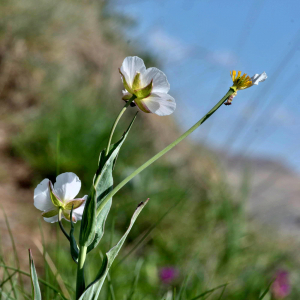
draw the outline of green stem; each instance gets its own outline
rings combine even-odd
[[[62,219],[62,208],[59,208],[58,220],[59,224],[60,227],[63,233],[70,242],[70,237],[64,228],[61,221]]]
[[[80,246],[78,263],[77,268],[77,274],[76,293],[76,299],[78,300],[83,293],[85,289],[84,270],[84,266],[86,257],[87,247],[85,246]]]
[[[194,125],[172,143],[162,150],[137,169],[120,183],[109,193],[106,196],[101,203],[97,209],[97,215],[98,215],[106,204],[123,186],[137,175],[146,168],[158,159],[165,154],[189,135],[194,131],[203,123],[226,101],[228,97],[234,93],[234,91],[230,88],[228,92],[226,94],[211,110]]]
[[[121,117],[127,108],[132,102],[136,97],[134,94],[126,103],[125,105],[117,117],[115,121],[111,130],[109,139],[108,144],[106,149],[106,153],[105,155],[107,156],[109,152],[112,139],[115,129]]]

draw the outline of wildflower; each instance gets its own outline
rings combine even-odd
[[[163,283],[168,284],[172,283],[174,280],[178,278],[179,274],[178,270],[176,268],[172,267],[165,267],[160,270],[160,278]]]
[[[265,72],[261,74],[256,74],[250,78],[251,77],[246,74],[241,75],[241,70],[240,72],[239,70],[237,75],[235,70],[234,70],[230,72],[231,78],[232,76],[233,86],[231,86],[231,88],[234,92],[227,100],[224,104],[227,105],[231,105],[232,103],[233,98],[237,95],[237,91],[245,89],[250,87],[254,85],[258,85],[259,82],[262,82],[266,80],[267,76]]]
[[[267,78],[267,76],[265,72],[264,72],[261,74],[256,74],[250,78],[251,77],[246,74],[243,74],[241,77],[241,71],[238,71],[238,75],[234,69],[231,73],[230,71],[231,78],[232,76],[233,86],[230,88],[235,92],[239,90],[245,89],[250,87],[254,85],[258,85],[259,82],[262,82],[266,80]]]
[[[133,95],[137,98],[133,101],[138,107],[141,110],[146,113],[154,113],[160,116],[168,115],[174,112],[176,107],[175,99],[167,93],[169,92],[170,86],[165,74],[157,68],[146,68],[142,59],[135,56],[125,58],[119,71],[125,88],[126,89],[123,93],[123,100],[128,101]]]
[[[288,272],[284,271],[285,270],[281,270],[277,272],[275,281],[273,282],[271,290],[273,295],[274,299],[283,299],[289,295],[290,293],[291,288],[290,286]]]
[[[43,211],[42,215],[47,223],[48,222],[53,223],[58,221],[58,217],[59,209],[61,209],[63,217],[70,222],[70,213],[73,206],[73,222],[81,220],[84,208],[85,202],[87,195],[82,198],[75,198],[79,192],[81,187],[81,182],[76,174],[69,172],[67,173],[63,173],[56,177],[56,181],[53,187],[52,183],[49,179],[45,179],[35,188],[34,193],[34,206],[39,210]]]

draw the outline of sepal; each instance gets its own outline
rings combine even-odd
[[[73,206],[73,209],[76,209],[80,207],[80,206],[84,204],[85,200],[86,199],[76,199],[72,200],[68,202],[64,205],[64,209],[69,210],[71,210]]]
[[[44,218],[50,218],[56,216],[58,213],[58,209],[53,209],[55,210],[51,210],[43,212],[42,215]]]
[[[125,88],[129,93],[133,93],[132,89],[131,89],[126,80],[124,75],[122,73],[120,69],[119,68],[119,73],[120,73],[122,78],[123,84]]]
[[[59,198],[58,196],[54,194],[53,189],[52,183],[49,180],[49,191],[51,200],[54,206],[60,208],[58,207],[63,207],[63,203]]]
[[[134,90],[134,94],[137,98],[142,99],[148,97],[151,93],[153,86],[153,80],[151,80],[151,82],[145,87],[141,89]]]

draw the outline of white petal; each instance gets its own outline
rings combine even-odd
[[[136,72],[143,73],[146,71],[145,65],[142,59],[136,56],[133,57],[126,57],[124,60],[120,69],[121,72],[124,76],[128,85],[131,87],[135,76],[138,73]]]
[[[122,92],[123,96],[127,95],[125,96],[129,95],[133,95],[130,93],[125,89],[126,90],[122,90]]]
[[[35,188],[34,193],[34,206],[38,209],[42,211],[45,211],[50,210],[55,208],[51,200],[49,190],[49,179],[45,179]]]
[[[56,216],[48,218],[44,218],[45,221],[51,223],[58,222],[58,215],[56,215]]]
[[[146,108],[151,112],[156,114],[160,116],[170,115],[171,114],[175,111],[176,107],[175,99],[171,96],[165,93],[150,93],[152,94],[148,97],[141,100],[141,101]]]
[[[122,95],[123,93],[122,100],[126,100],[125,101],[130,99],[132,96],[133,95],[126,90],[122,90]]]
[[[150,68],[140,75],[141,83],[142,87],[143,87],[147,86],[153,79],[153,87],[152,92],[155,93],[157,92],[162,93],[167,93],[170,89],[170,85],[165,74],[163,72],[156,68]]]
[[[66,172],[68,173],[59,174],[61,175],[57,176],[56,181],[54,185],[54,191],[57,196],[63,201],[68,200],[73,200],[79,192],[81,187],[81,182],[77,175],[71,172]]]
[[[255,75],[251,77],[252,82],[253,86],[254,84],[257,85],[258,85],[259,82],[262,82],[266,80],[267,79],[267,75],[264,71],[262,74],[255,74]]]
[[[73,210],[73,215],[76,219],[76,221],[80,221],[82,218],[83,212],[85,207],[85,203],[83,204],[79,207],[77,209]]]

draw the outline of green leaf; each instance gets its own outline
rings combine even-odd
[[[126,300],[132,300],[137,289],[138,282],[141,269],[143,262],[143,260],[139,259],[136,265],[136,266],[134,274],[134,279],[132,283],[130,291],[127,297],[126,296]]]
[[[97,199],[97,195],[96,190],[94,185],[92,185],[90,194],[89,195],[86,201],[86,203],[82,218],[80,231],[79,244],[86,247],[90,245],[93,241],[95,236],[95,230],[97,217],[96,215]]]
[[[79,255],[79,251],[74,235],[74,231],[73,214],[73,207],[72,207],[70,215],[71,215],[70,220],[71,224],[70,235],[70,252],[73,260],[74,260],[77,264]]]
[[[125,241],[125,240],[128,235],[138,216],[147,203],[149,199],[146,200],[146,201],[139,204],[132,217],[129,227],[125,233],[116,246],[115,246],[107,252],[105,256],[100,269],[97,275],[95,280],[88,286],[86,290],[80,298],[79,300],[97,300],[104,282],[110,268],[114,260],[118,254]]]
[[[31,251],[29,248],[29,255],[30,271],[32,287],[32,296],[34,300],[40,300],[42,299],[41,295],[40,286],[39,288],[38,278],[33,260]]]
[[[113,189],[113,178],[112,174],[116,161],[119,151],[125,140],[135,120],[136,114],[128,128],[125,132],[121,138],[116,144],[112,145],[112,148],[106,157],[104,149],[100,154],[98,168],[94,178],[95,178],[94,185],[96,189],[97,197],[97,210],[105,196]],[[97,246],[101,239],[104,233],[104,229],[105,223],[112,204],[112,199],[109,200],[104,206],[100,213],[98,214],[97,219],[94,239],[86,251],[89,252]]]
[[[209,294],[213,293],[215,290],[226,287],[229,284],[228,283],[224,284],[223,284],[212,289],[208,290],[197,296],[189,300],[194,300],[202,298],[206,295]]]
[[[266,289],[259,298],[259,300],[263,300],[264,298],[268,293],[272,285],[275,280],[274,278],[269,284]]]

